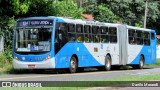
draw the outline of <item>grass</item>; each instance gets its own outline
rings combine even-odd
[[[2,67],[0,67],[0,74],[6,74],[12,71],[13,73],[13,68],[12,64],[7,64]]]
[[[157,59],[157,61],[155,65],[160,66],[160,59]]]
[[[79,81],[79,83],[75,83],[81,85],[78,87],[72,87],[74,86],[70,87],[63,87],[63,85],[61,85],[58,87],[40,87],[42,88],[38,87],[33,88],[35,87],[25,88],[3,88],[3,90],[80,90],[89,88],[94,87],[111,87],[118,86],[131,85],[131,83],[133,83],[137,81],[141,81],[142,82],[146,81],[147,82],[151,81],[155,81],[159,80],[160,82],[160,74],[155,74],[157,75],[140,76],[126,77],[117,78],[109,80],[95,81],[84,81],[83,83]],[[68,81],[68,84],[73,84],[73,82],[69,83]],[[81,86],[86,86],[84,87]]]

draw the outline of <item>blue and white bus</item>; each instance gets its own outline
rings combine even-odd
[[[141,28],[120,24],[106,23],[95,21],[82,20],[78,19],[73,19],[61,17],[47,16],[49,17],[30,17],[17,20],[16,26],[14,31],[13,52],[13,65],[15,69],[64,69],[68,68],[71,73],[75,73],[79,69],[86,67],[101,67],[106,70],[110,70],[112,66],[116,66],[129,65],[133,66],[135,68],[143,68],[144,64],[154,64],[156,61],[156,34],[155,30]]]

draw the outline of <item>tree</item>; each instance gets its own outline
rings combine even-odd
[[[30,4],[28,12],[24,15],[19,15],[19,17],[24,17],[39,16],[49,16],[53,15],[53,5],[52,7],[54,0],[30,0],[31,2],[31,4]]]
[[[109,9],[104,5],[102,5],[104,4],[100,5],[94,8],[96,9],[93,11],[93,16],[94,14],[95,20],[97,20],[103,22],[117,22],[122,20],[117,16]]]
[[[107,7],[116,15],[123,19],[123,22],[133,26],[138,24],[142,24],[139,26],[143,26],[144,17],[145,5],[145,0],[107,0],[104,2],[103,3],[107,4]],[[156,0],[152,0],[153,2],[150,2],[148,5],[148,9],[149,13],[148,14],[148,18],[154,21],[156,21],[156,20],[158,17],[160,13],[159,8],[158,10],[158,5],[160,5],[156,2],[154,2]],[[147,26],[149,23],[149,19],[147,22]]]
[[[53,15],[58,16],[68,17],[79,18],[83,18],[82,15],[82,14],[84,10],[82,8],[78,8],[77,4],[73,1],[75,0],[68,0],[66,1],[58,1],[54,3],[53,4]]]
[[[4,37],[5,41],[5,48],[11,48],[12,39],[13,31],[13,27],[15,22],[14,18],[15,16],[20,14],[24,14],[28,11],[30,3],[28,0],[22,0],[24,1],[16,0],[1,0],[0,3],[0,27],[1,30],[0,35],[2,35]]]
[[[1,15],[0,20],[0,36],[1,34],[4,38],[4,55],[6,55],[7,59],[11,60],[12,57],[11,56],[12,41],[13,33],[13,29],[15,22],[15,18],[16,16],[22,14],[20,15],[26,14],[29,8],[30,4],[30,0],[0,0],[0,17]]]
[[[97,5],[97,0],[83,0],[82,5],[82,6],[84,9],[85,10],[84,13],[91,14],[93,14],[93,12],[95,8],[96,6],[97,8],[98,3]]]

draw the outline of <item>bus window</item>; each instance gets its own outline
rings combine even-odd
[[[83,42],[83,36],[84,38],[83,34],[77,34],[77,42]]]
[[[100,33],[98,32],[101,32],[99,28],[99,26],[92,26],[92,32],[93,42],[100,42]]]
[[[100,41],[103,43],[108,43],[109,41],[108,31],[108,27],[100,27],[101,35]]]
[[[83,26],[81,25],[76,25],[76,33],[83,33]]]
[[[102,34],[107,34],[108,36],[108,27],[100,27],[101,33]]]
[[[127,40],[129,40],[129,44],[136,44],[136,34],[134,29],[128,29],[128,35],[129,39]]]
[[[151,33],[151,39],[154,40],[155,38],[155,34],[153,33]]]
[[[93,42],[100,42],[100,35],[92,35],[93,37]]]
[[[98,26],[92,26],[92,33],[95,34],[101,34],[99,33],[100,31]]]
[[[145,45],[149,46],[150,44],[150,33],[148,32],[144,32],[143,36],[144,38],[144,45]]]
[[[75,32],[75,25],[73,24],[69,24],[68,27],[68,32]]]
[[[89,25],[85,25],[84,28],[84,33],[91,33],[91,30]]]
[[[87,42],[91,42],[91,36],[92,35],[88,34],[83,35],[85,36],[84,41]]]
[[[109,39],[110,43],[117,43],[117,28],[115,27],[109,27],[109,37],[110,35]]]
[[[92,41],[91,31],[91,27],[89,25],[85,25],[84,28],[84,41],[87,42],[87,43]]]
[[[137,31],[139,30],[136,31],[137,35],[136,42],[137,40],[137,45],[143,45],[143,32],[141,31]]]
[[[68,35],[69,41],[74,42],[76,41],[76,34],[74,33],[68,33]]]
[[[101,35],[101,42],[104,43],[108,43],[109,41],[109,36],[107,35]]]

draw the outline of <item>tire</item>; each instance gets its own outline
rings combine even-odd
[[[144,57],[142,56],[140,56],[139,63],[138,65],[133,65],[131,66],[135,69],[143,69],[144,65]]]
[[[69,70],[70,73],[75,73],[77,70],[77,61],[75,57],[71,57]]]
[[[143,69],[144,65],[144,57],[142,56],[140,58],[139,67],[137,68],[142,69]]]
[[[110,71],[111,69],[111,59],[109,55],[108,54],[105,58],[105,69],[106,71]]]

